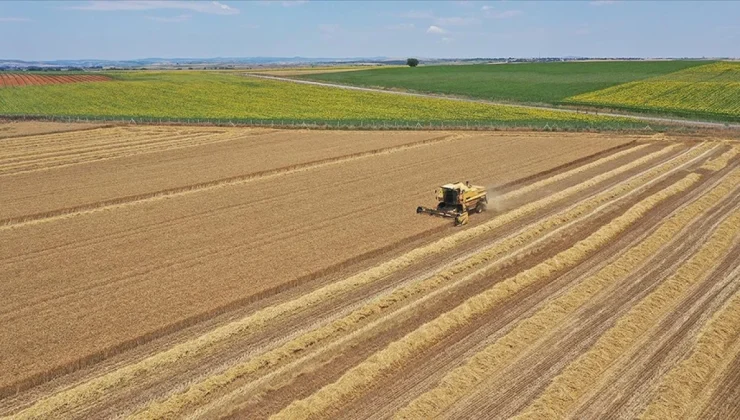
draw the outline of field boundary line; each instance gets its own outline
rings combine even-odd
[[[607,265],[572,288],[567,293],[549,301],[528,318],[521,321],[508,333],[472,356],[461,366],[447,373],[436,387],[420,395],[397,414],[396,418],[429,418],[440,414],[462,397],[471,392],[482,382],[524,352],[526,348],[542,340],[555,325],[577,310],[604,289],[618,282],[640,266],[650,261],[656,251],[664,245],[665,238],[682,229],[690,222],[697,219],[704,208],[712,208],[729,194],[717,196],[715,202],[703,199],[712,191],[709,191],[685,207],[674,212],[652,232]],[[732,176],[722,181],[723,188],[740,182],[740,170]]]
[[[447,251],[462,243],[520,218],[542,207],[555,203],[580,191],[612,178],[620,174],[680,149],[682,146],[674,144],[665,147],[657,151],[562,191],[499,216],[486,223],[458,232],[371,268],[292,300],[262,309],[241,319],[214,329],[194,339],[176,345],[169,349],[134,364],[120,369],[38,402],[23,412],[47,412],[68,404],[69,400],[96,398],[110,388],[126,382],[151,369],[176,362],[185,355],[197,354],[220,342],[249,330],[262,328],[266,324],[282,315],[337,297],[349,290],[374,282],[410,265],[423,258]],[[695,147],[672,159],[677,159],[693,150],[703,150],[708,144],[704,144]],[[602,163],[612,161],[614,154],[601,159]],[[568,172],[574,175],[581,172],[578,167]]]
[[[606,243],[612,240],[639,220],[648,212],[668,198],[686,190],[702,177],[697,174],[692,174],[664,189],[640,201],[615,218],[611,222],[569,248],[531,268],[517,274],[468,299],[460,305],[425,324],[351,368],[335,382],[325,386],[308,397],[292,403],[275,415],[274,419],[285,419],[308,418],[325,413],[344,401],[355,396],[358,391],[377,380],[384,372],[418,352],[431,346],[453,329],[466,324],[481,314],[540,280],[556,275],[580,263]]]
[[[314,346],[322,341],[334,339],[336,335],[351,330],[367,318],[381,314],[389,308],[392,312],[385,315],[383,319],[409,309],[408,305],[397,307],[402,302],[409,299],[415,299],[410,305],[416,305],[489,271],[490,267],[505,258],[509,258],[521,243],[531,240],[515,253],[524,252],[563,229],[570,227],[578,220],[586,218],[623,199],[627,198],[680,169],[670,169],[672,162],[667,162],[646,170],[602,192],[593,195],[542,220],[535,221],[491,245],[485,246],[436,270],[431,274],[397,286],[392,290],[374,297],[364,305],[345,316],[325,324],[265,353],[229,368],[221,373],[207,378],[197,384],[193,384],[182,394],[171,396],[162,402],[153,404],[147,410],[147,416],[156,417],[164,413],[180,413],[184,407],[200,396],[211,394],[215,389],[224,387],[242,377],[265,367],[271,367],[301,350]],[[484,266],[458,280],[452,281],[457,274],[474,268],[480,264]],[[664,165],[670,172],[661,174]],[[542,232],[549,231],[544,237],[537,238]],[[712,150],[708,150],[694,159],[698,159]],[[643,179],[653,177],[649,182]],[[362,325],[361,330],[368,327]]]
[[[484,132],[497,131],[528,132],[592,132],[607,131],[645,133],[652,133],[670,126],[658,126],[642,125],[637,121],[584,121],[516,120],[406,120],[400,119],[390,120],[324,119],[261,119],[238,117],[230,118],[209,118],[118,116],[0,114],[0,121],[45,121],[65,123],[104,123],[116,126],[161,126],[222,127],[239,127],[266,128],[286,130],[309,130],[394,131],[480,131]]]
[[[710,270],[707,265],[726,253],[734,242],[734,238],[740,231],[740,211],[735,211],[725,218],[699,250],[656,288],[615,322],[614,326],[602,334],[593,346],[565,368],[548,386],[543,393],[516,418],[522,419],[546,416],[564,417],[572,405],[576,403],[588,385],[600,375],[621,352],[631,347],[634,342],[682,298],[684,294],[708,275]]]
[[[369,151],[355,153],[339,157],[329,158],[246,174],[157,191],[113,199],[46,212],[0,220],[0,231],[20,227],[111,209],[200,192],[202,191],[242,184],[311,170],[376,156],[404,151],[435,144],[465,139],[467,135],[445,135],[445,136],[428,139],[402,145],[376,149]]]
[[[255,74],[251,73],[244,73],[243,76],[261,79],[326,87],[331,88],[388,94],[393,95],[439,99],[451,101],[474,103],[502,106],[533,110],[544,110],[572,114],[582,114],[629,119],[651,122],[700,127],[740,129],[740,124],[664,117],[653,117],[641,115],[633,115],[621,113],[578,110],[552,106],[542,106],[506,103],[479,99],[454,97],[424,93],[419,93],[404,91],[396,91],[365,87],[307,80]]]

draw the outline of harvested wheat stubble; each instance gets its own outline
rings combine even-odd
[[[737,235],[740,231],[740,211],[736,211],[719,225],[705,244],[673,274],[617,321],[615,325],[603,334],[590,350],[582,355],[555,378],[542,395],[520,414],[518,418],[564,417],[586,390],[590,383],[597,379],[622,352],[626,350],[645,332],[660,319],[696,284],[700,282],[733,245]]]
[[[628,164],[626,168],[619,168],[586,184],[575,187],[530,206],[519,212],[508,213],[492,222],[459,232],[432,245],[417,249],[402,257],[390,261],[339,283],[333,284],[293,301],[263,310],[241,320],[217,329],[195,340],[177,346],[134,365],[129,366],[41,401],[22,413],[31,416],[41,416],[68,405],[74,405],[84,401],[89,401],[104,395],[105,390],[120,386],[151,369],[158,369],[176,362],[183,356],[193,357],[206,351],[213,346],[236,335],[259,329],[267,323],[283,314],[290,313],[308,306],[340,295],[348,290],[383,277],[411,264],[420,259],[452,248],[469,239],[516,219],[537,209],[542,206],[547,205],[626,171],[644,164],[656,158],[676,150],[679,146],[664,149]],[[612,159],[610,155],[601,160],[606,162]],[[579,167],[571,171],[575,173],[580,172]]]
[[[700,394],[705,391],[705,387],[717,372],[717,368],[725,360],[733,360],[738,354],[730,351],[740,336],[740,293],[736,293],[712,318],[699,333],[697,341],[689,356],[663,377],[656,396],[641,415],[643,419],[695,418],[697,413],[702,407],[695,404]]]
[[[67,123],[51,122],[29,121],[20,121],[4,122],[0,121],[0,139],[5,139],[26,136],[74,131],[80,131],[97,128],[104,126],[103,124],[87,123]],[[6,145],[4,141],[0,144]]]
[[[334,274],[345,269],[345,261],[380,250],[385,253],[405,244],[407,239],[450,224],[447,220],[419,217],[412,210],[430,196],[438,180],[429,178],[429,173],[448,181],[460,170],[453,166],[440,172],[438,167],[452,155],[454,162],[476,150],[476,171],[488,183],[504,183],[549,169],[612,144],[577,143],[555,153],[536,146],[548,141],[522,139],[504,147],[485,134],[453,153],[444,144],[378,156],[349,163],[291,174],[266,182],[261,181],[55,221],[0,232],[4,246],[0,248],[0,276],[10,279],[0,285],[0,317],[6,328],[0,330],[3,357],[0,361],[0,382],[7,394],[93,364],[140,344],[304,282],[313,281],[329,267]],[[325,218],[313,199],[319,194],[335,203],[332,220]],[[388,197],[387,190],[416,189],[416,195]],[[378,224],[378,215],[392,208],[399,217]],[[511,157],[493,167],[482,163],[500,160],[506,151]],[[240,332],[249,332],[258,325],[248,323]],[[371,230],[374,234],[359,242],[355,239]],[[523,145],[516,158],[509,152]],[[290,207],[280,207],[289,197]],[[276,192],[265,198],[265,191]],[[294,263],[286,266],[286,258]]]
[[[339,157],[351,158],[360,153],[371,155],[373,151],[394,150],[405,145],[431,145],[437,142],[451,141],[461,136],[442,132],[387,133],[365,132],[352,133],[340,132],[300,132],[290,133],[248,129],[220,129],[205,138],[219,140],[218,144],[201,145],[167,152],[140,154],[61,168],[53,172],[53,176],[41,176],[34,173],[20,174],[1,181],[7,185],[6,192],[9,205],[0,207],[0,220],[11,223],[8,219],[26,220],[32,216],[36,218],[49,214],[76,214],[76,209],[97,209],[123,201],[129,202],[149,196],[168,197],[179,191],[197,192],[203,188],[254,180],[271,171],[296,168],[300,165],[307,168],[332,160],[341,164]],[[541,143],[539,139],[513,136],[489,135],[476,135],[477,142],[487,138],[491,144],[509,145],[513,148],[524,148],[528,144]],[[122,131],[116,142],[125,143],[138,136],[138,131]],[[557,156],[582,142],[578,139],[570,144],[564,143],[565,150],[557,152],[553,162],[560,161]],[[607,137],[602,139],[605,146],[624,144],[626,140],[616,141]],[[102,137],[115,135],[113,131],[100,131]],[[505,154],[508,149],[502,147],[500,153]],[[543,136],[540,140],[545,141],[551,137]],[[168,128],[156,128],[166,133]],[[175,134],[175,128],[169,128]]]
[[[109,211],[116,208],[202,192],[209,190],[269,179],[302,172],[379,156],[466,138],[464,135],[444,135],[423,139],[413,142],[372,149],[370,142],[363,143],[356,152],[332,157],[331,152],[319,146],[307,149],[319,159],[300,163],[294,163],[275,167],[280,163],[280,159],[266,159],[267,153],[250,153],[248,158],[241,155],[245,150],[235,150],[229,145],[218,145],[220,150],[205,150],[198,148],[186,152],[189,159],[180,156],[174,162],[180,170],[173,170],[172,165],[162,168],[152,168],[140,182],[134,185],[131,181],[127,184],[133,192],[150,191],[131,195],[120,196],[128,192],[103,175],[103,180],[95,179],[94,191],[113,198],[29,215],[23,207],[29,198],[25,195],[13,205],[22,216],[0,220],[0,229],[52,221],[73,216],[102,211]],[[39,193],[30,197],[32,206],[62,206],[81,201],[79,183],[74,183],[73,193],[60,196],[59,191],[65,189],[62,183],[40,187],[47,194]],[[204,170],[193,174],[188,163],[195,163],[202,165],[210,162],[212,171],[219,173],[210,174],[214,179],[192,183],[187,183],[191,179],[201,178],[208,173]],[[238,172],[249,171],[245,174],[235,175],[222,174],[228,167],[229,161],[234,162],[241,168]],[[134,162],[131,180],[142,177],[142,173]],[[89,200],[98,198],[91,194],[83,194],[84,199]],[[89,173],[90,167],[75,172],[76,177],[82,172]],[[182,177],[172,177],[171,173],[185,172]],[[126,171],[116,172],[115,177],[126,175]],[[256,170],[254,169],[266,164],[268,169]],[[154,156],[150,161],[158,162],[160,156]],[[288,159],[296,159],[298,153],[293,153]],[[54,196],[53,200],[41,200]],[[23,191],[30,189],[24,185]],[[171,188],[161,189],[164,185]],[[102,184],[106,189],[99,188]]]
[[[386,371],[403,362],[414,354],[433,344],[453,330],[467,324],[474,318],[491,309],[516,293],[537,282],[562,272],[582,261],[603,245],[617,236],[664,200],[689,188],[698,178],[690,176],[643,200],[589,236],[572,247],[539,264],[495,285],[489,289],[469,299],[454,309],[445,313],[385,348],[348,371],[337,381],[324,387],[307,398],[293,403],[274,416],[274,418],[309,418],[326,413],[360,393],[362,389],[382,376]]]
[[[530,317],[522,321],[504,336],[474,355],[466,364],[448,373],[437,387],[420,396],[398,413],[398,417],[407,418],[431,417],[442,412],[456,401],[473,390],[477,385],[520,355],[532,344],[542,339],[547,332],[602,290],[621,280],[647,260],[673,235],[708,209],[730,194],[740,180],[740,169],[735,172],[709,193],[668,218],[652,233],[637,245],[592,276],[577,285],[566,294],[550,302]]]
[[[457,282],[453,279],[458,274],[497,259],[514,249],[541,236],[546,232],[571,222],[593,211],[601,205],[612,201],[628,192],[645,185],[653,178],[684,160],[699,153],[703,149],[697,149],[692,153],[687,153],[686,158],[665,163],[620,183],[606,191],[551,217],[536,223],[525,230],[494,244],[466,260],[456,264],[439,273],[395,290],[390,294],[374,300],[350,314],[327,325],[312,331],[262,355],[228,369],[223,373],[209,377],[202,382],[191,386],[181,394],[172,396],[163,402],[152,404],[140,416],[152,418],[177,415],[190,406],[195,405],[207,396],[239,379],[256,371],[273,367],[303,353],[305,349],[314,347],[338,334],[348,332],[370,317],[393,309],[403,302],[411,299],[416,296],[432,292],[443,285],[447,286]]]

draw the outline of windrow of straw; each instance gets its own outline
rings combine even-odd
[[[718,157],[705,163],[701,168],[713,171],[718,171],[725,168],[731,159],[740,153],[740,147],[734,145],[733,147]]]
[[[462,397],[470,394],[485,379],[491,377],[525,352],[527,348],[539,341],[565,319],[605,289],[612,287],[653,256],[672,237],[692,221],[730,194],[740,181],[740,169],[736,171],[713,190],[667,218],[647,237],[596,273],[575,286],[566,294],[552,300],[530,317],[522,321],[508,333],[473,356],[462,366],[455,369],[446,375],[437,387],[421,395],[398,413],[397,418],[429,418],[441,413]]]
[[[696,413],[697,406],[696,401],[714,375],[719,371],[718,367],[728,360],[732,360],[737,356],[737,352],[730,351],[740,336],[740,293],[736,292],[730,299],[723,308],[719,310],[699,333],[697,341],[689,357],[666,374],[662,379],[655,397],[642,414],[642,419],[684,419],[693,417],[691,413]]]
[[[568,366],[557,376],[540,397],[529,406],[519,417],[520,419],[531,418],[564,418],[572,407],[576,405],[582,395],[587,392],[589,387],[621,354],[630,349],[632,345],[656,323],[662,319],[693,287],[704,279],[715,265],[724,257],[734,243],[740,231],[740,211],[736,211],[719,225],[699,251],[678,268],[676,272],[663,282],[619,319],[614,326],[604,333],[591,348]]]
[[[220,374],[209,377],[203,381],[193,385],[182,393],[174,395],[163,401],[152,404],[139,414],[142,417],[153,418],[178,415],[188,407],[197,405],[199,401],[239,379],[258,371],[271,368],[289,361],[304,354],[306,349],[313,348],[331,339],[356,329],[370,318],[386,312],[391,312],[405,302],[438,289],[442,286],[448,287],[453,284],[456,275],[490,262],[495,261],[513,250],[539,238],[546,232],[570,223],[623,195],[647,184],[662,173],[670,169],[673,163],[668,162],[646,171],[620,183],[599,194],[573,206],[564,211],[533,224],[464,260],[436,274],[397,289],[388,295],[377,298],[346,316],[314,330],[264,354],[232,367]],[[477,275],[486,275],[485,270]]]
[[[512,199],[532,192],[568,178],[574,174],[573,171],[567,171],[544,179],[525,186],[516,190],[510,192],[506,194],[506,199]],[[615,153],[604,158],[584,165],[579,166],[576,170],[580,173],[592,169],[596,168],[604,164],[605,162],[615,160],[650,146],[649,144],[643,144]]]
[[[533,267],[517,274],[468,299],[460,305],[427,323],[381,350],[346,372],[339,380],[324,387],[307,398],[294,402],[273,417],[277,419],[297,419],[310,418],[321,415],[338,408],[344,403],[355,398],[385,374],[436,343],[455,330],[465,326],[481,315],[489,311],[517,293],[538,282],[564,272],[580,263],[634,224],[648,212],[668,198],[684,191],[696,182],[698,175],[692,174],[672,185],[644,199],[580,242]]]
[[[279,317],[307,308],[337,297],[347,292],[386,277],[423,259],[452,249],[462,243],[522,218],[540,209],[572,196],[580,192],[677,150],[683,146],[672,145],[635,160],[629,163],[594,177],[583,183],[561,191],[503,214],[483,224],[461,231],[422,247],[417,248],[405,254],[343,280],[328,285],[293,300],[265,308],[243,318],[217,328],[192,340],[184,342],[157,354],[41,400],[16,415],[21,418],[48,417],[53,411],[75,406],[104,397],[107,390],[125,386],[141,376],[179,362],[184,358],[193,358],[207,353],[221,343],[239,336],[260,330]],[[705,147],[699,146],[669,161],[671,165],[677,166],[705,151]],[[599,160],[602,164],[614,159],[614,154]],[[567,172],[573,175],[582,171],[579,167]]]

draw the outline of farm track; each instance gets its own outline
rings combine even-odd
[[[574,149],[540,158],[527,135],[423,134],[411,140],[382,139],[349,153],[331,138],[323,140],[336,156],[319,161],[299,150],[301,142],[286,141],[305,161],[241,175],[241,180],[215,175],[213,180],[162,189],[165,179],[139,187],[169,194],[109,204],[102,200],[47,210],[48,216],[0,227],[0,238],[17,247],[0,255],[1,270],[27,276],[27,267],[37,267],[38,278],[26,277],[23,289],[0,283],[16,299],[3,303],[0,323],[26,329],[26,340],[48,346],[28,322],[68,329],[87,356],[52,365],[26,367],[39,373],[0,380],[0,414],[20,418],[75,418],[135,416],[139,418],[296,417],[368,418],[497,415],[505,417],[539,409],[538,402],[586,355],[594,354],[604,340],[643,308],[651,308],[613,358],[607,369],[588,368],[590,381],[565,409],[591,419],[608,409],[632,418],[654,402],[662,380],[701,345],[696,340],[739,290],[736,255],[740,246],[732,228],[740,203],[740,161],[732,147],[719,143],[603,141],[597,148],[570,137]],[[444,220],[417,216],[402,210],[430,200],[426,191],[456,175],[443,163],[468,159],[476,151],[470,177],[495,189],[494,211],[472,217],[470,227],[455,230]],[[180,147],[159,150],[154,137],[151,152],[19,174],[40,177],[81,169],[102,171],[168,156],[175,162],[189,155]],[[713,362],[696,414],[739,410],[723,400],[719,384],[734,384],[736,357]],[[331,197],[342,197],[330,219],[318,217],[305,205],[329,181]],[[86,328],[114,345],[97,351],[68,320],[83,313],[97,316]],[[232,152],[240,135],[218,143],[193,146],[194,151]],[[245,149],[281,143],[277,132],[255,134]],[[172,324],[173,309],[201,304],[199,296],[209,296],[209,304]],[[42,215],[28,211],[45,203],[18,188],[29,200],[17,209],[23,217]],[[290,196],[298,208],[279,214],[265,212]],[[254,269],[245,263],[259,257],[259,283],[241,285]],[[116,309],[117,302],[133,302],[148,318]],[[408,197],[375,202],[386,191],[408,190]],[[528,153],[501,160],[501,151],[521,148]],[[668,303],[654,297],[682,283]],[[281,187],[272,198],[257,196],[269,184]],[[220,241],[212,243],[186,232],[207,232]],[[152,330],[143,324],[158,318],[171,320]],[[399,220],[376,221],[388,208]],[[93,296],[108,303],[104,308],[85,303]],[[103,322],[117,325],[116,336],[103,331]],[[9,363],[25,363],[11,347]],[[691,282],[677,283],[694,264]],[[619,383],[622,393],[615,398],[611,383]],[[61,259],[69,263],[61,271],[52,264]],[[60,148],[80,148],[69,138]],[[168,304],[145,296],[167,295]],[[374,232],[358,243],[348,238]],[[57,285],[48,275],[70,279]],[[119,140],[101,139],[103,149]],[[56,153],[49,142],[44,159]],[[558,404],[546,403],[545,409],[564,409]],[[739,339],[727,336],[729,350]],[[106,259],[97,249],[115,253]],[[300,253],[285,245],[299,243]],[[97,266],[101,258],[114,266]],[[125,341],[121,331],[135,333]]]

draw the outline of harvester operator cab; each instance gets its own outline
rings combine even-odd
[[[434,191],[438,202],[436,210],[421,206],[417,207],[417,213],[422,213],[444,217],[451,217],[455,219],[457,225],[468,224],[468,212],[478,213],[485,210],[487,202],[487,195],[484,187],[471,185],[468,180],[464,183],[460,182],[443,185]]]

